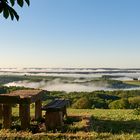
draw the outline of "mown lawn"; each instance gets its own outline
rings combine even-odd
[[[47,133],[45,132],[33,134],[32,133],[27,131],[25,132],[18,132],[14,130],[12,130],[12,132],[5,130],[1,130],[0,132],[0,136],[1,138],[5,136],[7,136],[11,138],[14,137],[23,137],[27,139],[43,139],[41,140],[50,139],[85,139],[112,140],[139,140],[140,138],[140,115],[136,115],[134,114],[134,110],[121,110],[101,109],[68,109],[68,115],[71,116],[82,116],[82,117],[81,121],[72,123],[67,127],[69,128],[67,132],[62,132],[64,133],[59,132],[55,133],[49,132]],[[88,125],[88,129],[86,131],[85,127],[86,129]],[[32,114],[33,116],[33,112],[31,110]]]

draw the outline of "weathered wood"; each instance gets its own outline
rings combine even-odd
[[[33,96],[32,95],[31,102],[35,102],[39,100],[43,100],[48,99],[43,95],[47,95],[45,94],[50,92],[46,91],[43,91],[43,90],[39,92],[37,93],[39,94],[37,94]]]
[[[46,130],[53,130],[62,128],[64,126],[63,117],[63,113],[61,111],[51,112],[47,112],[46,110],[45,119]]]
[[[42,100],[43,97],[45,93],[49,91],[35,90],[17,90],[15,91],[14,91],[8,94],[0,94],[0,103],[7,104],[17,104],[15,103],[20,104],[21,102],[26,103],[30,103],[34,102],[38,100]]]
[[[3,104],[0,104],[0,119],[2,119],[3,113]]]
[[[39,119],[42,118],[42,104],[41,100],[39,100],[35,102],[35,119]]]
[[[63,108],[69,105],[69,100],[57,99],[58,100],[54,100],[48,104],[42,107],[44,108],[41,109],[46,110],[50,110],[48,111],[54,110],[58,110],[58,111],[63,109],[61,108]]]
[[[7,94],[0,94],[0,104],[7,104],[4,107],[3,114],[4,122],[3,120],[4,126],[4,128],[9,128],[11,123],[11,113],[10,109],[12,108],[8,107],[12,104],[20,104],[19,107],[19,115],[21,119],[21,127],[22,129],[26,129],[29,128],[30,124],[30,103],[35,102],[36,102],[36,113],[35,117],[37,118],[41,117],[42,113],[41,112],[41,102],[37,100],[43,100],[44,93],[45,95],[47,91],[37,90],[17,90]],[[0,117],[2,116],[1,109],[1,105],[0,108]]]
[[[21,120],[21,129],[24,130],[28,129],[30,126],[30,104],[20,104],[19,111],[20,116]]]
[[[19,103],[20,97],[18,96],[10,96],[7,94],[3,94],[5,95],[1,94],[0,97],[0,103],[3,104],[12,104]]]
[[[68,117],[67,116],[67,113],[66,108],[69,103],[69,100],[57,99],[58,100],[53,100],[53,101],[46,105],[41,109],[46,110],[45,119],[46,129],[48,130],[52,129],[53,130],[60,128],[62,128],[64,124],[64,116]]]
[[[12,126],[11,125],[12,119],[11,121],[12,113],[12,109],[11,105],[5,104],[3,104],[3,128],[8,129]]]

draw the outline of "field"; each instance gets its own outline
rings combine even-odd
[[[135,85],[140,86],[140,81],[138,80],[134,80],[132,81],[124,81],[125,84]]]
[[[96,139],[101,140],[99,139],[106,140],[125,140],[140,139],[140,115],[136,115],[134,114],[134,110],[130,110],[124,109],[126,110],[120,109],[114,109],[116,110],[110,109],[68,109],[68,115],[72,117],[71,121],[69,118],[68,122],[73,121],[73,122],[68,124],[66,132],[60,133],[60,131],[56,132],[57,133],[47,132],[49,133],[44,132],[32,134],[32,133],[28,131],[24,132],[12,130],[11,131],[5,130],[1,130],[0,132],[0,136],[1,138],[6,136],[10,139],[17,137],[17,138],[30,139],[43,139],[41,140],[48,139]],[[13,111],[16,116],[16,114],[17,109],[13,110]],[[75,120],[75,117],[81,118],[79,120]],[[33,113],[31,110],[31,114],[33,115]]]

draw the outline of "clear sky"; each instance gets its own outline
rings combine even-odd
[[[6,20],[0,14],[0,67],[120,67],[124,68],[131,67],[140,68],[140,0],[45,0],[41,1],[37,0],[31,0],[31,4],[30,7],[24,6],[24,8],[18,8],[17,10],[20,16],[19,22],[15,21],[11,21],[10,19]]]

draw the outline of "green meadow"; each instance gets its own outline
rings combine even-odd
[[[70,140],[71,139],[91,139],[114,140],[125,140],[140,139],[140,115],[135,114],[135,110],[127,109],[70,109],[69,107],[68,112],[68,116],[69,116],[67,121],[69,122],[68,126],[65,126],[66,131],[64,132],[59,131],[55,133],[42,131],[43,132],[33,134],[30,130],[24,131],[16,131],[15,129],[11,130],[3,130],[3,128],[0,132],[0,137],[2,138],[13,139],[17,138],[18,139],[43,139],[41,140],[50,139],[66,139]],[[15,108],[13,109],[13,113],[16,117],[18,114],[18,110],[19,109]],[[31,108],[31,116],[33,116],[34,115],[33,108]]]

